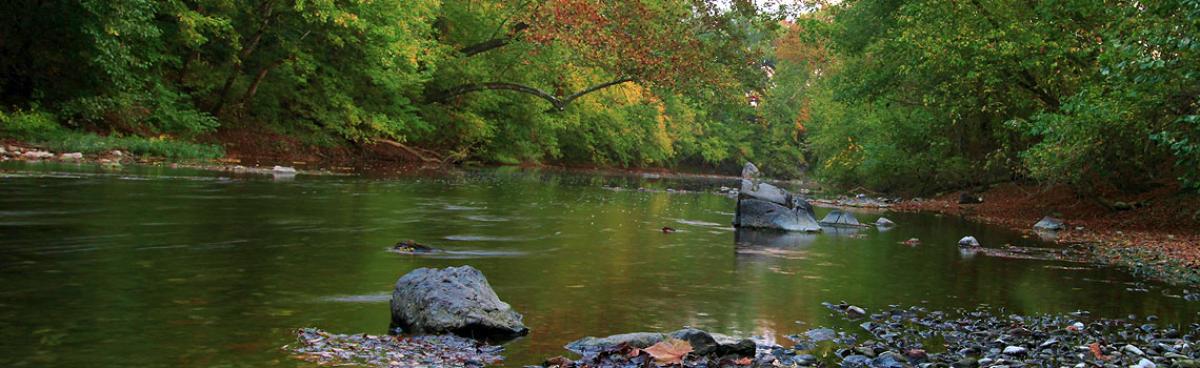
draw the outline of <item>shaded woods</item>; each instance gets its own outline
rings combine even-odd
[[[451,160],[499,163],[552,163],[628,166],[736,166],[741,159],[775,159],[770,166],[780,175],[797,175],[803,164],[798,137],[791,133],[785,142],[750,139],[793,126],[790,120],[778,123],[760,118],[746,96],[767,89],[767,75],[762,69],[784,11],[763,11],[745,1],[663,0],[620,2],[585,0],[482,1],[476,0],[392,0],[363,2],[268,0],[242,2],[121,0],[69,2],[15,1],[4,4],[0,24],[0,97],[8,137],[29,139],[44,124],[111,135],[131,135],[201,141],[223,131],[264,131],[264,139],[281,135],[319,147],[357,145],[384,139],[396,144],[432,150]]]
[[[1083,192],[1142,192],[1166,186],[1196,187],[1200,176],[1200,118],[1198,114],[1200,3],[1194,0],[1069,2],[859,0],[827,3],[682,0],[601,1],[595,0],[391,0],[364,2],[273,0],[234,2],[200,0],[51,2],[26,0],[0,4],[0,133],[11,139],[54,140],[39,130],[65,129],[105,135],[220,143],[221,131],[256,132],[293,139],[314,147],[354,146],[377,141],[459,162],[568,164],[630,167],[733,168],[750,159],[775,177],[798,177],[807,170],[830,185],[915,194],[1008,181],[1068,184]]]

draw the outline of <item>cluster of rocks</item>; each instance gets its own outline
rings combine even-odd
[[[438,336],[420,336],[406,337],[386,335],[381,336],[361,334],[351,335],[332,334],[315,328],[305,328],[296,331],[297,343],[283,347],[295,354],[297,358],[321,365],[332,366],[342,366],[351,365],[401,368],[406,367],[442,367],[459,368],[492,366],[501,363],[500,347],[486,345],[467,338],[446,335]]]
[[[827,363],[848,367],[894,368],[913,367],[953,367],[957,368],[1038,366],[1043,367],[1130,367],[1151,368],[1159,366],[1188,368],[1200,366],[1200,348],[1196,344],[1200,337],[1196,324],[1182,330],[1175,327],[1155,325],[1156,317],[1117,319],[1090,319],[1086,311],[1064,315],[1023,316],[1015,315],[1000,317],[987,308],[946,313],[918,307],[902,308],[893,305],[889,310],[871,314],[859,325],[868,336],[861,341],[852,334],[840,334],[833,338],[834,346],[823,356]],[[776,354],[779,360],[795,362],[799,356],[806,364],[812,352],[821,350],[811,333],[791,336],[797,344],[790,349],[783,349]]]
[[[85,158],[84,154],[80,152],[72,152],[56,153],[49,151],[35,148],[10,145],[0,146],[0,161],[16,160],[17,161],[47,161],[82,162]],[[118,163],[125,154],[119,150],[114,150],[103,154],[97,155],[97,161],[104,163]]]
[[[902,200],[898,198],[884,197],[871,197],[861,193],[851,197],[842,196],[832,199],[820,199],[813,201],[833,206],[846,207],[869,208],[874,208],[878,209],[889,208]]]

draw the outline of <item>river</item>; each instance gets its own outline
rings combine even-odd
[[[539,364],[543,358],[568,353],[560,347],[578,337],[640,331],[671,331],[686,325],[733,335],[755,335],[787,343],[785,336],[840,321],[819,303],[845,301],[873,310],[896,304],[952,309],[987,304],[1001,313],[1041,314],[1087,310],[1098,316],[1158,315],[1163,323],[1193,322],[1200,308],[1177,297],[1179,289],[1138,280],[1119,269],[1059,261],[1013,259],[960,252],[955,243],[964,235],[974,235],[986,247],[1052,245],[1006,230],[935,215],[886,213],[898,226],[891,230],[836,231],[795,237],[748,252],[735,251],[735,231],[729,225],[736,200],[714,192],[732,180],[568,173],[507,168],[384,177],[358,176],[301,176],[288,180],[195,170],[135,166],[111,172],[93,166],[0,163],[0,362],[3,366],[76,367],[304,367],[280,348],[294,339],[293,329],[312,326],[338,333],[386,333],[391,285],[414,268],[471,265],[483,271],[500,297],[523,314],[532,334],[505,345],[506,365]],[[445,253],[425,257],[387,252],[390,245],[409,239],[447,249]],[[881,212],[858,212],[859,221],[872,222]],[[899,243],[914,236],[923,242],[914,248]],[[679,231],[664,235],[664,225]]]

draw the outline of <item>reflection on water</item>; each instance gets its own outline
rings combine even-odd
[[[506,346],[509,365],[537,364],[543,357],[563,354],[562,345],[581,336],[698,327],[716,332],[767,339],[803,331],[815,325],[841,325],[819,302],[847,300],[872,310],[892,304],[921,304],[938,309],[987,303],[1017,313],[1067,312],[1082,309],[1109,316],[1157,314],[1163,322],[1194,321],[1198,308],[1178,298],[1179,290],[1154,284],[1140,284],[1118,270],[1053,260],[1008,258],[992,252],[959,253],[957,239],[971,234],[987,246],[1045,247],[1040,240],[947,217],[888,213],[899,225],[885,233],[872,228],[831,228],[820,234],[731,231],[733,199],[711,192],[734,181],[562,174],[506,169],[384,179],[298,176],[291,180],[138,167],[112,173],[85,166],[2,165],[0,169],[0,332],[0,365],[42,366],[294,367],[300,364],[277,349],[292,339],[291,328],[313,326],[340,333],[383,333],[387,327],[390,290],[397,278],[414,268],[472,265],[483,271],[500,296],[523,314],[533,333]],[[388,252],[390,245],[409,239],[445,250],[441,253],[413,255]],[[855,213],[862,223],[871,223],[883,213]],[[918,237],[922,244],[912,248],[898,243]],[[659,230],[666,225],[680,230],[670,235]]]

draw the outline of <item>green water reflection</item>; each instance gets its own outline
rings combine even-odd
[[[886,214],[901,225],[890,231],[865,230],[856,236],[832,233],[793,237],[767,254],[739,254],[734,251],[735,232],[728,225],[735,200],[715,194],[638,191],[637,187],[711,190],[731,182],[552,173],[509,169],[381,179],[360,177],[234,178],[199,171],[135,168],[114,174],[89,167],[25,166],[0,166],[0,362],[4,366],[91,366],[252,367],[302,365],[279,350],[295,327],[315,326],[337,332],[384,333],[388,323],[388,294],[395,279],[412,269],[470,264],[484,272],[500,296],[523,314],[533,333],[506,346],[509,366],[539,363],[543,357],[562,354],[561,345],[582,336],[694,326],[728,334],[773,336],[780,340],[814,325],[838,324],[819,303],[844,300],[872,309],[892,304],[922,304],[937,308],[970,307],[983,302],[1016,313],[1067,312],[1082,309],[1109,316],[1157,314],[1166,322],[1194,321],[1198,307],[1173,296],[1179,290],[1152,284],[1148,293],[1127,291],[1133,279],[1119,271],[1064,263],[963,255],[954,244],[961,236],[972,234],[987,246],[1040,244],[1021,235],[949,218],[924,215]],[[455,251],[438,257],[414,257],[385,252],[388,246],[406,238]],[[915,248],[897,244],[914,236],[925,243]],[[880,214],[859,213],[860,221],[871,222]],[[663,235],[662,226],[681,231]]]

